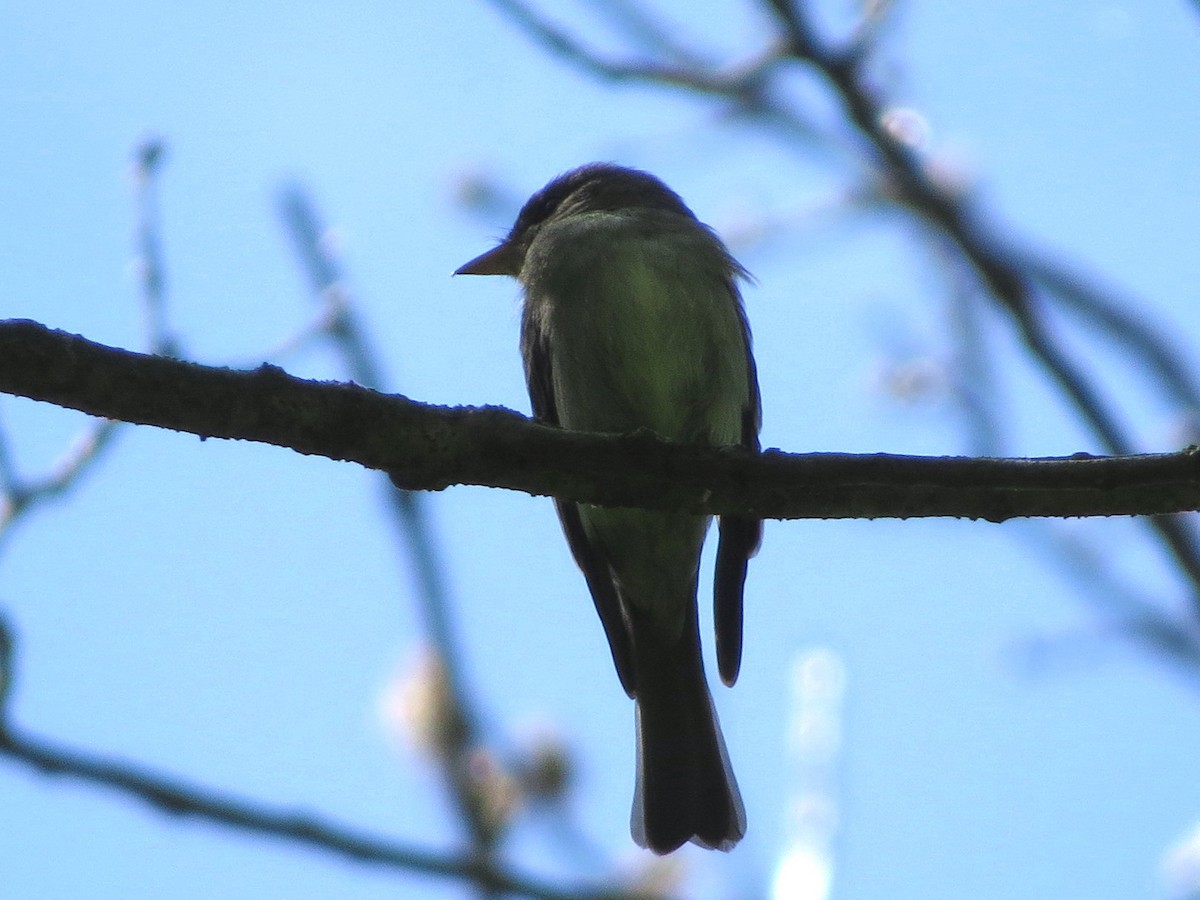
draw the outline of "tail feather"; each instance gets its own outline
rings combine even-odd
[[[667,854],[689,841],[710,849],[731,850],[744,835],[746,824],[744,807],[731,767],[703,669],[696,608],[693,602],[681,633],[673,637],[664,636],[654,622],[630,607],[633,662],[636,676],[637,782],[630,825],[636,843],[659,854]]]

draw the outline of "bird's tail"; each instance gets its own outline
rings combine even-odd
[[[731,850],[744,835],[746,824],[744,807],[727,754],[703,668],[696,607],[692,601],[682,630],[675,639],[667,638],[645,614],[628,605],[636,686],[637,760],[637,781],[631,819],[632,838],[640,845],[660,854],[669,853],[688,841],[710,849]]]

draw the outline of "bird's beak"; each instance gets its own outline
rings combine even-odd
[[[515,277],[520,273],[520,262],[518,250],[511,241],[505,241],[494,248],[476,257],[458,268],[453,274],[458,275],[467,274],[474,275],[507,275]]]

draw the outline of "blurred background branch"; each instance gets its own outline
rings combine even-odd
[[[888,19],[902,3],[863,3],[856,26],[841,40],[823,37],[805,0],[759,0],[763,12],[778,24],[774,35],[732,67],[707,61],[714,55],[665,37],[669,29],[654,23],[650,5],[639,7],[631,29],[628,8],[594,4],[595,15],[613,20],[631,33],[627,47],[615,55],[601,54],[522,0],[488,0],[541,50],[594,77],[690,92],[735,109],[738,120],[761,127],[800,156],[842,155],[880,203],[890,206],[928,239],[918,245],[953,282],[947,331],[959,343],[955,355],[962,378],[962,407],[979,449],[1003,445],[997,407],[971,307],[976,294],[1007,319],[1033,361],[1090,430],[1098,451],[1119,456],[1141,451],[1114,396],[1101,387],[1101,377],[1061,334],[1064,323],[1052,321],[1055,311],[1071,312],[1105,343],[1105,365],[1127,365],[1140,372],[1150,389],[1177,407],[1182,421],[1194,422],[1200,408],[1196,379],[1169,335],[1148,323],[1138,304],[1119,298],[1030,242],[1004,236],[1007,231],[975,203],[967,186],[947,177],[945,164],[924,146],[920,115],[889,100],[871,72],[879,69]],[[1189,598],[1193,611],[1180,616],[1145,596],[1127,599],[1134,619],[1156,623],[1153,629],[1129,627],[1124,635],[1157,650],[1171,646],[1165,657],[1184,663],[1190,671],[1200,668],[1200,552],[1194,515],[1148,517],[1141,520],[1174,566],[1180,588]],[[842,134],[821,133],[808,110],[785,99],[787,80],[796,66],[818,74],[842,109]],[[1101,567],[1092,573],[1099,587],[1084,596],[1112,596]],[[1073,554],[1063,553],[1061,566],[1071,572]]]
[[[157,182],[164,157],[164,146],[158,137],[148,137],[134,150],[131,176],[134,192],[136,227],[132,268],[137,277],[147,352],[168,356],[178,356],[180,348],[167,323],[165,266],[162,253],[157,195]],[[100,419],[87,423],[58,459],[41,476],[26,478],[21,476],[2,422],[0,428],[0,553],[14,524],[38,505],[67,495],[105,451],[123,426],[118,420]]]
[[[114,790],[126,797],[135,797],[170,815],[192,817],[225,827],[295,843],[319,851],[339,855],[348,860],[477,885],[481,892],[558,900],[618,900],[643,896],[616,888],[607,889],[578,886],[557,888],[514,872],[470,851],[456,857],[403,845],[299,811],[274,809],[263,803],[247,801],[153,773],[149,766],[119,761],[59,746],[17,731],[4,721],[0,706],[0,755],[47,775],[67,777]],[[0,698],[11,674],[6,631],[0,630],[0,689]]]
[[[0,618],[0,754],[45,774],[66,776],[136,797],[167,813],[191,815],[233,828],[273,836],[352,859],[471,883],[480,897],[521,895],[534,898],[641,898],[667,896],[626,887],[558,889],[512,872],[497,858],[496,847],[526,794],[558,806],[567,783],[545,781],[544,746],[505,760],[486,744],[466,681],[452,621],[446,571],[421,494],[396,489],[384,475],[378,478],[396,535],[407,554],[402,569],[411,574],[435,661],[423,673],[432,683],[430,717],[423,725],[468,838],[468,848],[459,857],[406,847],[301,813],[277,810],[156,774],[148,767],[58,746],[15,729],[9,721],[7,701],[13,678],[12,632]],[[280,214],[320,308],[316,318],[277,345],[276,354],[296,353],[321,341],[333,347],[353,382],[382,391],[381,367],[357,316],[331,238],[301,186],[292,183],[280,191]],[[137,219],[135,260],[148,343],[152,353],[179,358],[182,350],[168,323],[165,275],[156,182],[167,148],[156,136],[136,148],[133,176]],[[49,474],[33,481],[22,479],[0,428],[0,482],[5,490],[0,542],[13,524],[42,503],[77,489],[86,473],[125,423],[114,419],[102,419],[87,427]]]

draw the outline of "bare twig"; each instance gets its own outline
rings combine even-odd
[[[133,169],[137,222],[135,263],[142,291],[142,308],[146,334],[146,346],[153,352],[169,356],[180,356],[179,343],[171,331],[166,316],[166,279],[158,205],[158,170],[165,157],[165,145],[158,137],[147,138],[137,149]]]
[[[773,98],[772,81],[790,59],[820,73],[841,105],[846,120],[859,135],[858,152],[891,201],[909,210],[917,221],[934,234],[943,236],[974,272],[989,295],[1008,315],[1030,354],[1073,405],[1106,453],[1129,454],[1135,446],[1109,401],[1086,371],[1066,352],[1046,322],[1036,276],[1046,283],[1046,272],[1026,269],[1021,258],[964,198],[932,176],[918,153],[885,127],[886,107],[865,74],[865,61],[873,46],[859,37],[841,48],[823,40],[810,20],[804,0],[761,0],[778,24],[781,36],[757,55],[756,62],[735,77],[693,66],[657,61],[622,62],[601,57],[561,28],[553,26],[519,0],[490,1],[547,51],[600,78],[633,81],[685,89],[736,104],[747,119],[771,125],[811,142],[813,132],[804,116]],[[1185,579],[1194,604],[1200,610],[1200,546],[1189,523],[1175,517],[1158,517],[1147,520]],[[1078,301],[1080,294],[1060,290],[1060,294]]]
[[[328,331],[345,359],[350,377],[357,383],[375,390],[384,390],[384,379],[366,335],[354,313],[338,262],[322,239],[323,232],[310,202],[298,185],[286,187],[279,198],[285,224],[309,275],[315,297],[328,303],[330,325]],[[443,574],[445,567],[433,536],[421,495],[398,489],[388,482],[384,490],[396,524],[409,549],[412,569],[416,574],[416,587],[429,633],[447,671],[447,677],[465,715],[471,709],[464,686],[457,642],[449,616],[449,592]]]
[[[945,262],[941,267],[946,273],[948,284],[947,319],[955,348],[952,370],[953,391],[966,427],[968,452],[974,456],[1002,456],[1006,449],[996,401],[997,383],[993,357],[988,350],[982,319],[983,303],[978,295],[978,283],[963,272],[963,267],[950,253],[942,252],[938,255]],[[936,250],[945,251],[945,243],[937,241]]]
[[[495,843],[498,824],[487,814],[477,779],[473,777],[472,757],[480,741],[477,716],[465,683],[458,644],[451,619],[449,591],[443,574],[446,569],[431,528],[421,494],[399,489],[385,478],[382,486],[397,532],[408,552],[417,597],[428,635],[439,657],[449,700],[443,713],[453,720],[442,731],[452,739],[441,747],[448,783],[477,851],[483,853]],[[280,213],[312,286],[314,296],[328,312],[328,333],[346,362],[349,376],[357,383],[380,391],[384,378],[367,337],[356,316],[341,267],[332,250],[312,204],[299,185],[286,186],[279,196]]]
[[[1102,620],[1121,630],[1124,636],[1142,645],[1192,678],[1200,677],[1200,628],[1194,620],[1169,611],[1169,603],[1152,601],[1141,587],[1135,588],[1121,580],[1107,555],[1081,537],[1059,527],[1061,523],[1038,522],[1025,533],[1032,538],[1027,543],[1033,551],[1046,557],[1078,587],[1085,592],[1089,603],[1098,610]]]
[[[1064,306],[1095,326],[1103,336],[1107,337],[1133,356],[1138,369],[1146,372],[1161,389],[1166,400],[1188,411],[1200,411],[1200,387],[1183,354],[1162,329],[1154,327],[1131,301],[1115,299],[1109,291],[1063,263],[1035,250],[1016,251],[1019,262],[1042,287],[1057,298]]]
[[[694,49],[679,40],[671,27],[657,20],[652,12],[636,0],[591,0],[588,4],[594,12],[622,31],[645,50],[660,56],[666,56],[678,63],[693,67],[706,64],[706,61],[696,55]]]
[[[848,118],[869,141],[893,184],[897,186],[899,198],[928,224],[952,240],[1001,306],[1009,312],[1026,346],[1077,409],[1108,453],[1120,455],[1134,452],[1134,443],[1128,436],[1099,390],[1054,339],[1037,307],[1037,298],[1029,273],[1020,265],[1020,261],[965,203],[933,180],[915,153],[883,128],[882,106],[862,77],[861,58],[853,54],[841,53],[820,42],[804,15],[801,3],[772,2],[793,44],[794,56],[812,65],[827,78],[842,102]],[[1194,533],[1183,520],[1171,517],[1158,517],[1148,520],[1189,583],[1194,605],[1200,608],[1200,550]]]
[[[108,419],[102,419],[84,427],[59,459],[52,464],[46,474],[34,480],[12,480],[7,484],[0,510],[0,549],[9,534],[13,525],[34,506],[59,498],[75,487],[87,470],[101,458],[102,451],[108,446],[124,423]]]
[[[135,268],[140,286],[147,347],[151,352],[174,357],[179,355],[179,343],[170,333],[165,312],[165,268],[161,251],[161,224],[158,216],[157,199],[158,172],[166,150],[158,138],[148,138],[135,150],[133,172],[137,224],[135,236]],[[60,458],[53,463],[47,473],[37,479],[21,479],[2,432],[0,436],[0,476],[4,495],[0,501],[0,549],[16,521],[38,504],[59,498],[75,486],[109,446],[120,430],[122,423],[106,419],[86,423]]]
[[[317,849],[345,858],[436,877],[470,881],[487,886],[491,890],[547,900],[567,900],[571,898],[628,898],[634,896],[616,889],[584,888],[556,888],[472,856],[444,854],[404,845],[355,830],[306,813],[275,809],[154,773],[145,767],[59,746],[15,731],[0,720],[0,754],[48,774],[64,776],[112,788],[124,795],[137,798],[168,814],[189,816]]]
[[[0,612],[0,733],[5,733],[7,726],[8,717],[7,710],[7,701],[11,693],[13,679],[15,639],[2,612]]]

